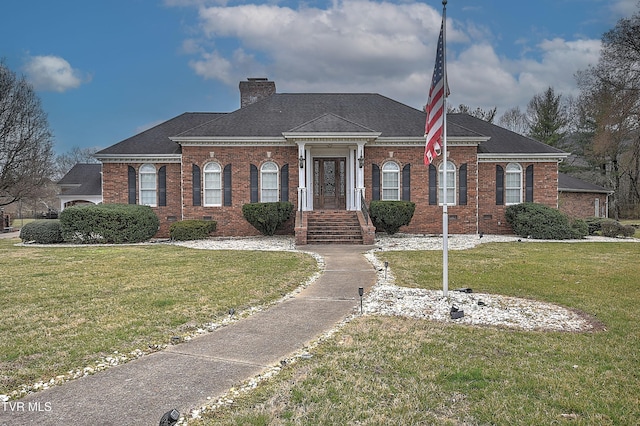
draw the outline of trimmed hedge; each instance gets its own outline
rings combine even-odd
[[[266,203],[251,203],[243,205],[242,210],[244,218],[253,226],[264,235],[270,236],[275,234],[276,230],[282,226],[291,216],[294,207],[291,202],[270,202]]]
[[[60,220],[64,241],[78,243],[136,243],[146,241],[153,237],[159,229],[159,219],[150,207],[140,205],[118,204],[103,204],[99,205],[86,205],[69,207],[60,214]]]
[[[415,203],[406,201],[370,201],[369,213],[373,223],[377,230],[381,230],[391,235],[395,234],[401,226],[409,225],[415,212]]]
[[[580,239],[587,235],[588,231],[588,226],[584,220],[577,220],[573,221],[565,214],[556,209],[541,204],[533,203],[522,203],[510,206],[505,210],[505,216],[508,223],[512,226],[514,233],[520,236],[528,238],[561,240],[566,239]]]
[[[193,220],[185,220],[172,223],[170,227],[170,237],[172,240],[181,241],[206,239],[211,233],[215,231],[217,227],[217,221]]]
[[[19,237],[25,242],[30,242],[32,241],[39,244],[52,244],[61,243],[64,241],[62,236],[60,220],[58,219],[48,219],[46,220],[38,220],[25,224],[21,229]]]

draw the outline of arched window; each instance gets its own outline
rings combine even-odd
[[[139,199],[141,204],[153,207],[157,207],[157,181],[156,168],[151,164],[144,164],[139,168],[140,185],[139,189],[140,193]]]
[[[222,206],[222,178],[221,167],[218,163],[212,162],[205,165],[203,169],[204,179],[204,206]]]
[[[278,166],[273,162],[266,162],[261,166],[260,173],[260,202],[278,202]]]
[[[400,168],[398,164],[392,161],[387,161],[382,168],[382,200],[400,200]]]
[[[522,202],[522,167],[517,163],[510,163],[506,166],[505,177],[505,204],[508,205],[518,204]]]
[[[451,162],[447,160],[446,175],[446,201],[447,205],[456,205],[456,169],[455,165]],[[438,186],[439,192],[438,197],[440,205],[443,205],[445,200],[445,193],[443,185],[445,180],[444,177],[444,164],[440,164],[438,172]]]

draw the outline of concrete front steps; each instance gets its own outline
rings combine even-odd
[[[307,244],[363,244],[363,239],[362,230],[356,212],[343,210],[324,210],[320,211],[307,212]]]

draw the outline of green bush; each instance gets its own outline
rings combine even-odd
[[[277,229],[283,225],[291,216],[293,209],[293,204],[290,202],[270,202],[266,203],[252,203],[243,205],[242,211],[245,219],[260,232],[265,235],[274,235]]]
[[[377,230],[381,230],[391,235],[396,233],[401,226],[405,226],[410,223],[415,211],[415,203],[406,201],[371,201],[369,209],[371,219]]]
[[[629,237],[633,236],[635,233],[635,228],[630,225],[623,225],[617,221],[609,219],[607,219],[601,222],[601,234],[606,237],[617,238],[618,236]]]
[[[601,227],[603,222],[609,220],[609,219],[597,217],[592,217],[585,219],[585,221],[587,223],[588,227],[588,235],[595,235],[600,232],[601,232]]]
[[[185,220],[172,223],[170,227],[170,238],[177,241],[198,240],[207,238],[209,234],[215,231],[217,226],[217,221],[193,220]]]
[[[149,206],[122,204],[103,204],[101,205],[89,205],[75,206],[65,209],[60,215],[62,234],[65,241],[79,243],[134,243],[146,241],[155,235],[159,227],[159,219]]]
[[[21,229],[19,237],[26,242],[30,242],[32,241],[39,244],[51,244],[60,243],[64,241],[62,236],[60,220],[58,219],[49,219],[47,220],[38,220],[25,224]]]
[[[556,209],[535,203],[522,203],[517,205],[509,206],[505,212],[505,217],[507,221],[512,227],[515,234],[524,237],[538,239],[552,239],[557,240],[577,238],[582,238],[588,234],[588,225],[583,221],[575,221],[572,223],[569,217],[565,214]]]

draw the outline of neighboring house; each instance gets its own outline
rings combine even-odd
[[[63,211],[67,207],[80,204],[98,204],[102,202],[102,165],[97,163],[95,164],[84,164],[80,163],[73,166],[71,170],[61,179],[56,183],[60,189],[58,197],[60,200],[60,207],[59,211]]]
[[[559,172],[558,179],[559,205],[559,209],[572,217],[578,218],[599,217],[608,217],[609,203],[609,197],[614,191]]]
[[[445,195],[450,205],[448,209],[449,233],[511,233],[503,213],[509,205],[529,200],[558,208],[558,165],[568,154],[550,146],[465,114],[448,114],[447,120],[448,164],[444,165],[440,156],[428,167],[423,164],[425,113],[379,94],[359,93],[276,93],[275,83],[266,79],[250,79],[240,83],[241,109],[228,113],[186,113],[96,153],[95,157],[103,163],[103,202],[147,204],[154,209],[161,221],[159,236],[167,236],[170,222],[186,219],[210,219],[218,221],[217,236],[253,236],[258,232],[242,217],[242,205],[256,202],[291,201],[298,211],[286,228],[289,233],[295,228],[297,243],[306,243],[307,221],[316,212],[345,211],[354,213],[366,231],[366,218],[360,210],[372,200],[409,200],[415,202],[416,210],[411,225],[401,228],[402,232],[434,234],[442,233],[442,205]],[[447,188],[441,188],[445,169],[447,173]]]

